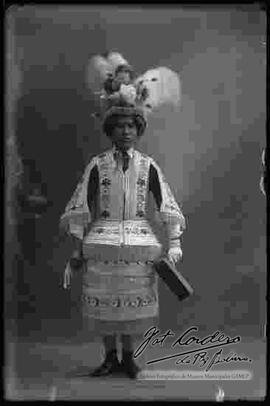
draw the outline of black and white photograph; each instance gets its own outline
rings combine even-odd
[[[173,5],[77,4],[15,4],[5,9],[5,43],[4,58],[5,80],[4,107],[5,180],[4,223],[5,232],[3,290],[4,294],[4,396],[5,400],[86,401],[158,400],[191,401],[264,400],[266,396],[267,231],[266,50],[266,10],[260,2],[247,4],[177,4]]]

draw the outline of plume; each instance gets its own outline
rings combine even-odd
[[[86,74],[86,81],[88,88],[94,92],[98,92],[99,91],[103,88],[103,84],[109,75],[113,74],[113,70],[111,65],[108,61],[107,59],[102,56],[98,55],[97,55],[91,58],[90,59],[87,65]]]
[[[96,55],[91,58],[90,59],[87,65],[86,74],[86,81],[88,88],[95,92],[99,92],[103,87],[104,82],[109,76],[113,76],[117,67],[123,64],[129,64],[123,57],[120,53],[115,52],[111,52],[105,57],[100,55]]]
[[[118,66],[121,65],[128,65],[128,61],[124,59],[124,58],[120,53],[116,52],[110,52],[108,55],[107,60],[111,66],[114,70],[115,71]]]
[[[166,104],[170,104],[174,106],[179,106],[181,101],[181,84],[179,75],[171,69],[164,67],[160,67],[148,70],[142,75],[136,79],[135,86],[146,87],[148,95],[143,103],[149,112],[160,107],[161,105]]]

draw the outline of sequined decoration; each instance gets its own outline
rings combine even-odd
[[[140,159],[139,166],[139,173],[136,188],[136,198],[137,202],[136,207],[136,216],[140,217],[141,218],[145,216],[145,211],[146,197],[148,180],[149,164],[149,159],[143,155],[142,155]]]
[[[100,177],[100,192],[101,212],[101,217],[106,218],[110,217],[110,195],[111,183],[108,157],[104,152],[103,154],[99,155],[98,165],[99,169]]]

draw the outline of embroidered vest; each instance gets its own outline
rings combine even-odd
[[[83,251],[85,256],[98,260],[118,260],[139,261],[154,260],[161,252],[162,247],[152,230],[150,225],[146,218],[149,177],[149,170],[151,158],[135,150],[133,158],[130,161],[128,170],[124,173],[120,165],[118,165],[114,159],[112,151],[108,151],[102,154],[97,157],[97,163],[99,175],[99,195],[97,201],[97,218],[91,225],[90,231],[85,237],[83,241]]]
[[[145,217],[146,206],[147,202],[148,180],[150,161],[148,157],[134,150],[134,158],[130,161],[129,168],[124,174],[119,165],[117,165],[111,153],[105,153],[98,157],[99,185],[99,195],[100,217],[105,219],[120,220],[130,220],[141,219]]]

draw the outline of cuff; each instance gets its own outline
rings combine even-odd
[[[82,240],[87,229],[91,221],[91,214],[85,211],[81,211],[77,210],[79,211],[71,211],[62,215],[61,219],[60,220],[60,228],[64,229],[68,234],[73,235],[73,236]]]
[[[180,248],[181,250],[181,243],[179,238],[175,238],[177,239],[170,239],[169,242],[169,248]]]
[[[179,217],[170,215],[167,213],[160,213],[160,217],[162,222],[165,226],[167,229],[169,238],[177,238],[181,236],[181,235],[185,229],[185,221],[184,217]]]
[[[74,223],[70,223],[67,231],[68,233],[81,240],[83,239],[84,235],[84,227],[80,225]]]

